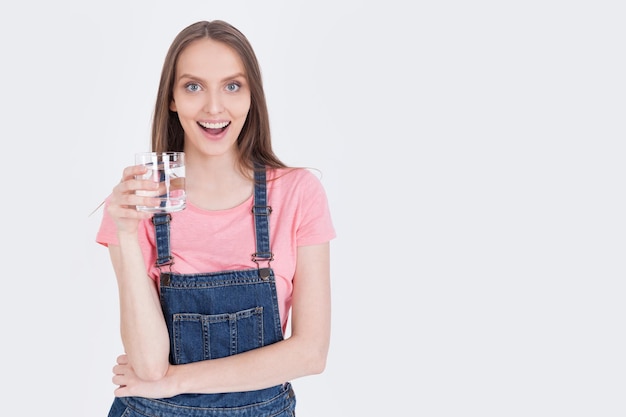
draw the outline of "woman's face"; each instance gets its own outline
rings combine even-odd
[[[185,133],[184,152],[208,156],[216,156],[237,152],[235,143],[244,124],[251,104],[251,95],[244,68],[240,58],[231,48],[224,44],[211,39],[203,39],[192,42],[181,54],[178,59],[173,89],[173,98],[169,109],[177,113]]]

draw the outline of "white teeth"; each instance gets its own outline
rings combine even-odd
[[[228,126],[229,122],[212,123],[206,122],[199,122],[199,124],[205,128],[216,129],[224,128],[224,127]]]

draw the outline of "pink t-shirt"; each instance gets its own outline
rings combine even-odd
[[[285,170],[267,171],[267,200],[273,211],[269,217],[270,247],[274,255],[271,265],[276,277],[276,286],[282,325],[284,331],[291,306],[292,283],[295,270],[297,247],[328,242],[336,236],[332,222],[325,191],[319,179],[311,172],[305,169],[294,169],[289,172]],[[213,272],[257,267],[250,255],[255,252],[254,221],[252,213],[253,196],[237,207],[225,210],[211,211],[201,209],[188,202],[185,210],[173,213],[170,226],[171,254],[174,258],[173,271],[184,274]],[[150,278],[158,280],[159,270],[155,267],[156,255],[154,227],[149,219],[139,225],[139,241]],[[117,244],[116,225],[105,209],[101,225],[95,240],[102,245]]]

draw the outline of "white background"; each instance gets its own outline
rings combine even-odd
[[[624,155],[626,95],[625,14],[621,1],[323,1],[305,2],[273,1],[39,1],[7,2],[0,6],[0,88],[4,176],[2,199],[2,353],[3,407],[14,415],[105,416],[112,399],[111,368],[120,350],[116,288],[106,249],[94,243],[102,211],[89,216],[116,183],[135,152],[149,149],[150,120],[163,58],[176,33],[197,20],[227,19],[249,37],[261,63],[270,111],[275,150],[288,164],[320,168],[339,237],[332,243],[333,339],[326,372],[293,381],[298,398],[298,416],[626,416],[624,265],[625,236]]]

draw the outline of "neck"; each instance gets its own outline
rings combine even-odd
[[[192,204],[208,210],[221,210],[237,206],[247,200],[253,192],[253,181],[246,177],[238,168],[233,158],[219,157],[210,157],[201,159],[187,158],[186,163],[186,185],[187,197]]]

